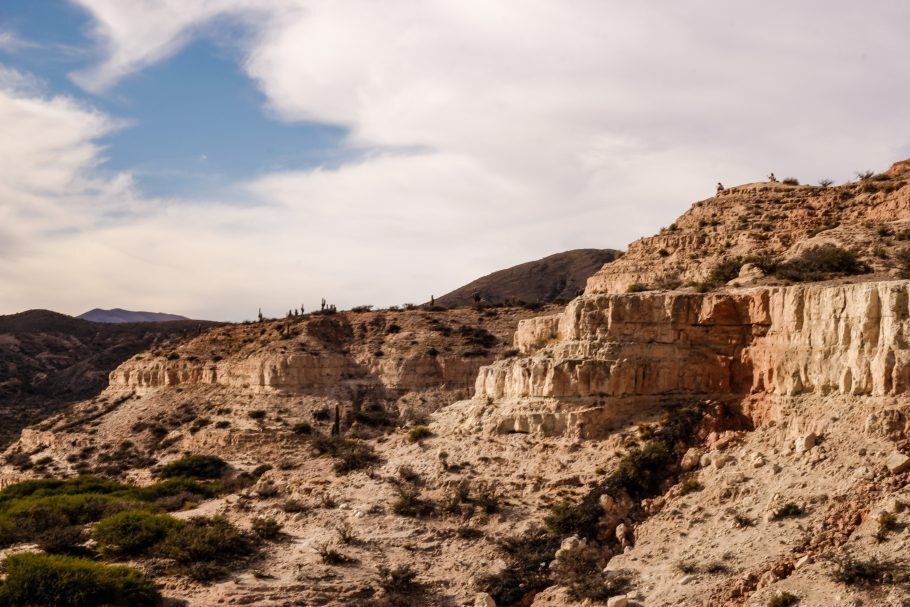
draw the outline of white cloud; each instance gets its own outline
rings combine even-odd
[[[732,184],[759,179],[770,170],[810,181],[824,177],[847,178],[857,169],[880,168],[908,152],[910,83],[900,77],[910,45],[903,31],[910,5],[882,0],[861,6],[844,2],[734,4],[718,1],[633,3],[598,0],[271,0],[75,0],[94,16],[103,61],[73,77],[88,90],[98,91],[174,53],[201,31],[216,31],[224,18],[246,22],[250,35],[240,42],[244,68],[266,97],[269,111],[281,121],[313,120],[345,125],[360,159],[331,170],[274,173],[239,186],[257,207],[241,209],[209,202],[139,200],[127,175],[105,176],[96,169],[103,153],[93,142],[114,123],[67,98],[48,98],[12,85],[0,102],[0,124],[11,124],[14,109],[25,114],[15,141],[32,138],[23,155],[8,149],[17,170],[0,184],[43,211],[47,227],[80,226],[80,232],[41,239],[14,278],[0,273],[0,285],[27,285],[0,303],[6,309],[38,305],[55,293],[57,307],[73,312],[96,305],[123,305],[218,317],[248,317],[258,307],[282,309],[325,296],[343,305],[424,300],[491,270],[565,249],[585,246],[618,247],[671,221],[695,199],[709,195],[716,181]]]

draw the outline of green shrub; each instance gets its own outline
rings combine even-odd
[[[687,495],[694,492],[700,491],[703,489],[703,485],[694,477],[688,477],[680,483],[680,495]]]
[[[872,586],[906,581],[906,575],[896,563],[889,561],[882,561],[873,557],[866,560],[856,558],[849,555],[831,557],[829,560],[833,566],[832,577],[835,581],[848,585],[857,585]]]
[[[313,440],[312,445],[318,453],[331,455],[335,460],[333,467],[337,474],[345,474],[352,471],[368,467],[380,461],[372,447],[367,444],[343,438],[318,436]]]
[[[158,475],[163,478],[217,479],[221,477],[227,467],[226,462],[217,456],[197,455],[191,455],[166,465],[160,471]]]
[[[772,520],[781,520],[787,518],[792,518],[801,516],[805,513],[805,509],[801,506],[793,502],[789,502],[775,510],[772,514]]]
[[[435,509],[434,504],[427,500],[421,499],[419,490],[412,485],[401,483],[395,484],[395,489],[397,496],[392,505],[392,511],[400,516],[415,517],[426,516],[432,514]]]
[[[136,487],[93,477],[78,477],[70,480],[56,480],[28,481],[10,486],[0,492],[0,547],[23,541],[35,542],[50,552],[69,552],[81,542],[81,527],[117,513],[126,511],[153,510],[159,507],[178,509],[188,502],[215,495],[218,489],[216,485],[204,484],[188,479],[171,479],[146,487]]]
[[[859,258],[855,252],[838,247],[832,244],[825,244],[805,250],[799,257],[779,265],[776,272],[779,277],[796,282],[805,282],[825,280],[842,276],[848,276],[866,273],[870,270]]]
[[[882,542],[892,531],[898,530],[899,526],[896,515],[889,512],[882,512],[878,518],[878,527],[875,538]]]
[[[0,584],[0,604],[25,607],[32,606],[77,607],[154,607],[160,601],[160,595],[153,583],[135,570],[125,567],[112,567],[77,558],[26,553],[9,556],[5,562],[6,578]]]
[[[312,425],[306,422],[301,422],[293,425],[292,431],[297,434],[304,435],[308,435],[312,434],[313,430]]]
[[[490,594],[498,605],[509,605],[518,604],[523,598],[531,593],[537,592],[553,584],[550,574],[549,565],[560,545],[560,538],[541,529],[532,529],[519,536],[502,540],[499,545],[500,550],[504,553],[508,566],[499,572],[481,577],[477,580],[476,589]]]
[[[344,565],[354,562],[354,559],[348,556],[327,544],[321,544],[316,546],[316,550],[324,564],[331,565]]]
[[[165,538],[174,530],[182,526],[181,522],[169,515],[135,511],[128,511],[112,515],[101,520],[92,532],[92,536],[98,543],[98,548],[101,553],[116,556],[138,556],[146,553]]]
[[[780,592],[769,600],[767,603],[767,607],[791,607],[799,602],[799,598],[796,596],[788,592]]]
[[[586,512],[576,504],[568,500],[563,500],[551,506],[550,513],[545,517],[544,522],[549,530],[561,536],[568,536],[585,527],[591,523]]]
[[[390,594],[404,594],[412,592],[418,588],[417,577],[417,572],[409,565],[402,564],[394,567],[380,566],[378,570],[378,582],[381,588]]]
[[[433,436],[432,430],[427,426],[419,425],[414,427],[409,431],[408,436],[408,442],[414,443],[419,441]]]
[[[635,283],[629,285],[626,290],[627,293],[636,293],[645,292],[649,290],[649,286],[642,283]]]
[[[222,517],[195,517],[184,521],[183,525],[171,531],[163,541],[156,545],[155,553],[176,563],[179,571],[188,572],[187,567],[197,562],[217,564],[226,564],[238,558],[251,553],[251,547],[246,537],[235,527]]]
[[[282,528],[281,524],[273,518],[255,518],[252,522],[252,530],[254,534],[263,539],[272,540],[280,536]]]

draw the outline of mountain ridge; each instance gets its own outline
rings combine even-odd
[[[122,323],[153,322],[161,322],[193,320],[187,317],[179,315],[166,313],[142,311],[133,311],[120,308],[105,309],[99,308],[95,308],[75,317],[84,320],[97,323],[117,324]]]
[[[486,303],[522,302],[533,304],[564,303],[577,296],[584,287],[585,281],[605,264],[612,261],[621,255],[621,251],[610,249],[588,249],[569,250],[492,272],[435,299],[435,304],[448,307],[474,304],[475,295]]]

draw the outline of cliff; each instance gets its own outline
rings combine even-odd
[[[910,390],[910,281],[891,281],[832,285],[804,285],[788,287],[760,287],[702,294],[681,292],[586,295],[571,302],[562,314],[521,321],[515,336],[515,346],[524,356],[496,362],[479,370],[470,416],[499,431],[567,433],[590,437],[606,434],[636,407],[684,399],[741,400],[751,395],[795,396],[800,394],[894,396]]]

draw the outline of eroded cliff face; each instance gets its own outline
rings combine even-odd
[[[847,284],[752,288],[705,294],[673,292],[630,294],[592,294],[573,300],[562,314],[521,321],[515,336],[515,346],[524,356],[496,362],[479,370],[475,399],[454,409],[462,415],[461,422],[505,432],[569,433],[587,437],[604,435],[638,409],[685,399],[741,400],[752,394],[789,397],[805,394],[893,396],[910,391],[910,280]]]
[[[135,392],[140,395],[168,387],[206,385],[227,387],[251,394],[323,394],[339,396],[372,387],[397,395],[412,391],[442,388],[453,391],[468,391],[473,386],[478,368],[496,358],[509,344],[518,321],[534,314],[527,310],[509,308],[483,312],[466,309],[443,312],[402,311],[341,314],[252,325],[227,327],[214,331],[169,352],[159,351],[136,356],[111,373],[110,389]]]

